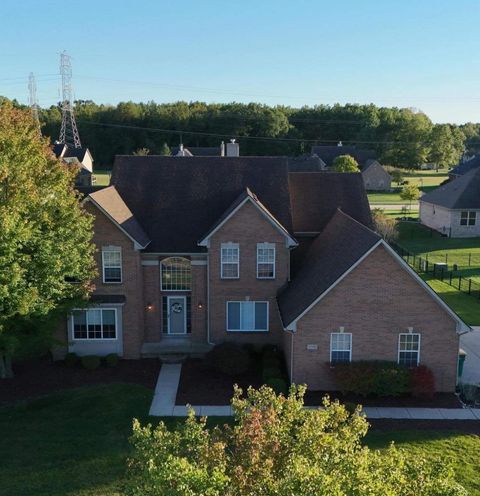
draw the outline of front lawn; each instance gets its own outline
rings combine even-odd
[[[128,438],[131,431],[131,419],[136,416],[143,422],[158,420],[146,417],[154,391],[139,385],[113,384],[64,391],[14,406],[0,408],[0,493],[4,496],[120,496],[127,458],[129,451]],[[480,457],[480,426],[478,422],[461,421],[453,423],[447,421],[430,423],[426,421],[379,421],[379,428],[374,427],[368,435],[366,442],[370,447],[382,449],[392,440],[415,455],[420,453],[431,458],[445,455],[454,460],[457,479],[473,494],[480,494],[480,484],[478,474],[478,461]],[[184,419],[168,418],[167,423],[172,428]],[[230,419],[214,418],[209,422],[222,424]]]

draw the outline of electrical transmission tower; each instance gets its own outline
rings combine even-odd
[[[72,76],[72,71],[70,57],[65,51],[60,54],[60,72],[62,79],[62,119],[59,142],[75,148],[81,148],[81,143],[75,119],[72,98],[72,86],[71,82]]]
[[[29,93],[29,103],[31,110],[33,118],[39,130],[40,135],[41,134],[39,118],[38,109],[39,108],[38,103],[36,89],[37,91],[35,77],[32,71],[29,76],[29,81],[28,85]]]

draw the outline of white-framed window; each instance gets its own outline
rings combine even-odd
[[[332,364],[339,363],[347,363],[351,361],[352,347],[352,333],[335,332],[331,333],[330,348],[330,361]]]
[[[239,279],[239,243],[221,243],[221,279]]]
[[[416,333],[399,333],[398,352],[398,363],[405,366],[410,367],[415,367],[419,365],[420,359],[420,334]]]
[[[461,211],[460,224],[460,225],[465,226],[475,226],[476,222],[476,211]]]
[[[269,306],[267,301],[229,301],[227,304],[227,331],[246,331],[255,332],[268,331],[269,313]]]
[[[275,243],[257,243],[257,279],[275,279]]]
[[[169,257],[161,261],[161,291],[191,291],[191,282],[192,278],[191,271],[191,263],[189,259],[178,257]]]
[[[121,248],[113,246],[102,247],[102,261],[103,283],[122,283],[122,263]]]
[[[117,314],[115,308],[93,308],[89,309],[84,309],[74,310],[71,316],[73,335],[73,340],[112,340],[117,338]]]

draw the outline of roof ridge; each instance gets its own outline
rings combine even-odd
[[[377,232],[360,222],[345,212],[343,211],[341,207],[337,207],[337,211],[344,215],[346,217],[353,221],[361,227],[377,236],[381,239],[383,239]]]

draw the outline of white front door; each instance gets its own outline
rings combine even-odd
[[[167,313],[168,323],[168,334],[172,334],[176,335],[181,334],[186,334],[186,296],[169,296],[167,299],[167,307],[168,315]]]

